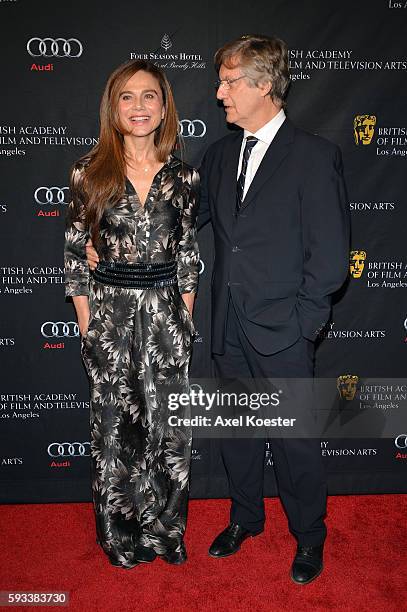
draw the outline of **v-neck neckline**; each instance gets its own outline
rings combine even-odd
[[[126,174],[126,185],[130,188],[130,192],[136,195],[142,209],[144,209],[146,205],[149,200],[149,197],[154,185],[156,182],[157,178],[161,173],[166,165],[166,161],[156,173],[153,178],[146,196],[144,203],[142,202],[140,197],[134,185]]]

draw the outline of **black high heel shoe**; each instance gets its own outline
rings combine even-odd
[[[139,544],[134,549],[132,557],[133,559],[130,565],[125,565],[116,558],[109,555],[109,559],[111,564],[117,567],[121,567],[125,569],[131,569],[136,566],[143,563],[151,563],[156,559],[157,555],[154,550],[146,547]]]
[[[150,563],[154,561],[157,556],[156,552],[152,549],[142,545],[138,544],[133,551],[135,563],[130,567],[125,566],[119,561],[113,557],[108,554],[109,560],[112,565],[118,567],[122,567],[125,569],[130,569],[141,563]],[[103,548],[100,539],[96,536],[96,543]]]
[[[136,560],[140,563],[150,563],[154,561],[157,557],[157,553],[151,548],[138,544],[134,550],[134,556]]]
[[[163,560],[170,564],[179,565],[184,564],[187,560],[187,554],[185,546],[183,542],[175,549],[177,550],[172,550],[160,556]]]

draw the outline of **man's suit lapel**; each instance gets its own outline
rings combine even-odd
[[[253,180],[242,203],[241,210],[247,207],[253,200],[256,195],[263,186],[265,182],[269,180],[278,169],[285,158],[289,154],[290,147],[294,140],[294,126],[286,119],[278,131],[262,160]]]
[[[243,132],[240,132],[231,138],[224,150],[224,161],[222,171],[222,194],[221,201],[227,202],[228,211],[233,213],[234,215],[236,207],[237,187],[237,172],[240,152],[243,136]]]

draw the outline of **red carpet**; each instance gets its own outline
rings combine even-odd
[[[190,560],[182,567],[170,566],[158,559],[153,563],[126,570],[112,567],[96,544],[91,504],[11,505],[0,507],[1,542],[1,590],[70,591],[70,604],[68,608],[46,607],[20,607],[21,610],[45,610],[141,612],[234,611],[256,612],[326,610],[399,612],[407,608],[407,572],[406,568],[407,532],[406,523],[407,495],[389,495],[385,496],[339,496],[328,498],[328,540],[326,546],[325,571],[313,584],[301,587],[292,583],[288,574],[296,544],[288,532],[286,520],[278,499],[266,500],[267,521],[265,534],[245,543],[238,555],[222,560],[211,559],[207,554],[207,548],[219,529],[227,524],[229,502],[222,500],[195,500],[191,502],[186,540]]]

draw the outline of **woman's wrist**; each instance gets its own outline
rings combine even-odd
[[[73,296],[73,302],[75,307],[78,324],[81,335],[85,335],[83,334],[86,333],[89,321],[90,316],[89,301],[87,296]]]

